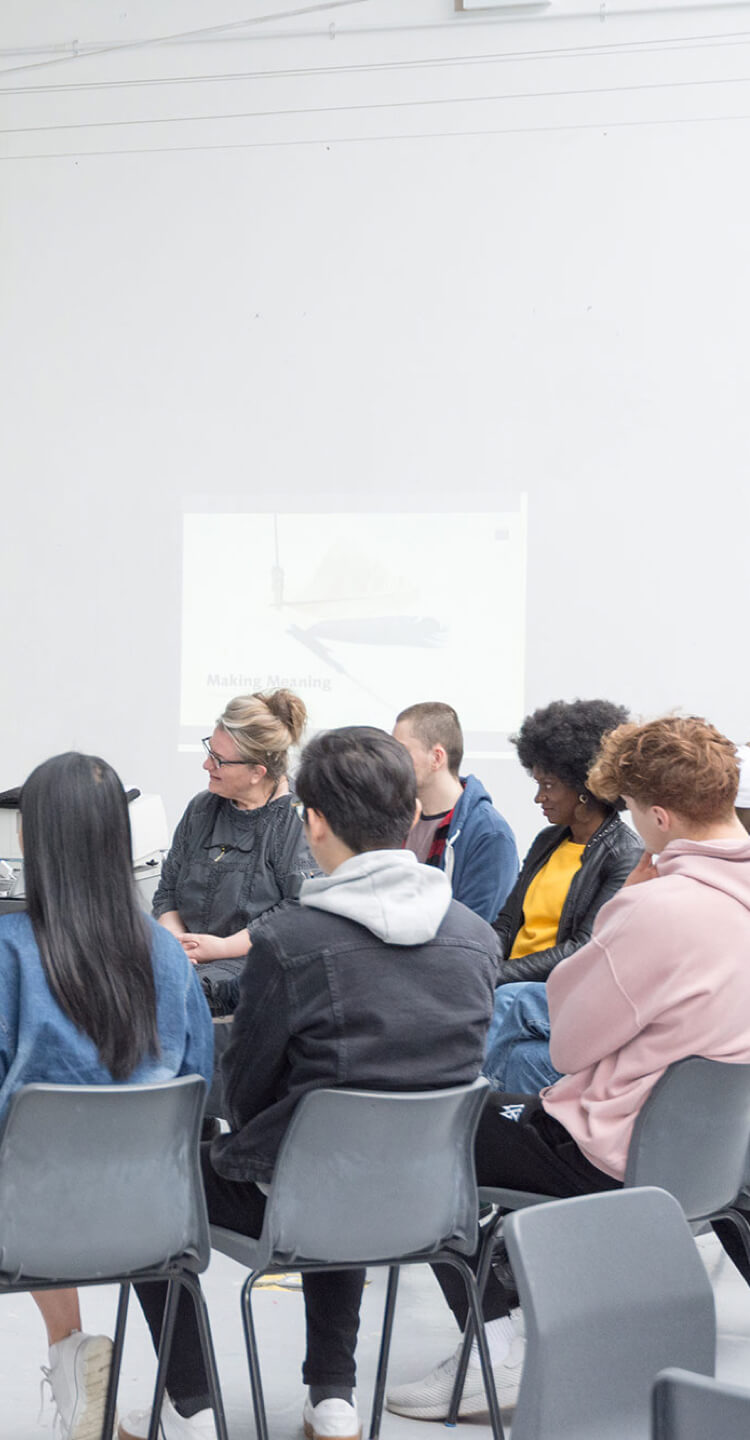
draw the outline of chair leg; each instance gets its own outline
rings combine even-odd
[[[268,1440],[268,1432],[262,1384],[259,1356],[252,1313],[252,1287],[264,1272],[258,1271],[249,1274],[242,1291],[242,1314],[255,1419],[257,1440]]]
[[[467,1318],[455,1381],[446,1423],[453,1426],[457,1423],[459,1410],[474,1337],[474,1326],[470,1312]],[[504,1218],[502,1214],[492,1216],[482,1237],[476,1280],[479,1297],[483,1296],[490,1270],[495,1243]]]
[[[448,1262],[462,1274],[465,1283],[470,1315],[476,1337],[491,1426],[494,1440],[504,1440],[504,1434],[481,1310],[481,1303],[476,1279],[468,1262],[456,1254],[443,1251],[435,1258],[438,1263]]]
[[[715,1230],[717,1220],[725,1225],[729,1224],[741,1247],[741,1255],[735,1253],[734,1248],[724,1247],[733,1263],[748,1284],[750,1284],[750,1211],[741,1210],[738,1206],[733,1206],[715,1216],[712,1222]],[[719,1233],[723,1245],[725,1237]]]
[[[181,1282],[188,1291],[193,1300],[211,1401],[214,1414],[218,1440],[228,1440],[227,1426],[207,1308],[205,1297],[198,1281],[192,1274],[184,1273]]]
[[[399,1266],[389,1266],[385,1306],[380,1348],[370,1426],[370,1440],[378,1440],[381,1425],[388,1364],[393,1326],[399,1277]]]
[[[101,1437],[101,1440],[110,1440],[113,1435],[117,1394],[126,1327],[130,1290],[130,1284],[125,1282],[120,1285],[118,1306],[109,1379]]]
[[[162,1406],[166,1387],[166,1377],[174,1331],[179,1294],[179,1283],[173,1274],[168,1280],[167,1296],[162,1325],[158,1352],[157,1371],[148,1435],[148,1440],[159,1440],[159,1432]]]

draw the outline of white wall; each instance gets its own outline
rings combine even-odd
[[[0,18],[0,283],[2,287],[2,628],[0,789],[15,783],[43,756],[70,746],[103,752],[131,782],[163,792],[172,821],[200,782],[197,756],[178,753],[182,507],[192,495],[238,497],[257,510],[500,509],[526,491],[529,507],[526,710],[557,697],[603,694],[648,715],[674,706],[709,715],[739,742],[750,736],[750,706],[745,668],[748,525],[750,255],[750,5],[614,6],[556,4],[523,20],[456,14],[448,0],[374,0],[208,39],[93,53],[85,50],[300,8],[280,2],[115,4],[6,0]],[[528,783],[513,762],[474,762],[526,843],[536,827]],[[488,667],[502,667],[491,615],[481,615]],[[247,78],[125,85],[121,82],[233,74]]]

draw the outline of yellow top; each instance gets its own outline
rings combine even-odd
[[[544,950],[556,944],[560,916],[571,883],[581,863],[584,845],[567,840],[556,847],[546,864],[540,869],[529,884],[523,903],[524,923],[517,933],[509,959]]]

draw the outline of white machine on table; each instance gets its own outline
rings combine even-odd
[[[155,794],[141,794],[136,791],[129,803],[129,811],[132,839],[133,870],[140,902],[145,911],[150,912],[153,896],[160,877],[163,857],[169,845],[169,834],[165,809],[161,797]],[[0,807],[0,907],[7,910],[23,908],[25,892],[23,878],[23,861],[18,835],[18,809]]]

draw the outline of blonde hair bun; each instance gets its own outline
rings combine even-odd
[[[262,694],[258,697],[264,701],[270,711],[289,731],[291,745],[295,746],[299,744],[308,718],[305,703],[298,695],[287,689],[279,689],[274,691]]]
[[[270,779],[276,780],[287,773],[289,749],[299,743],[307,720],[307,710],[301,698],[289,690],[279,690],[236,697],[230,700],[216,723],[231,736],[243,761],[264,766]]]

